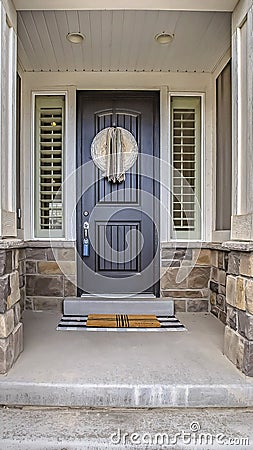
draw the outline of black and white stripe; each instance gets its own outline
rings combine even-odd
[[[157,328],[139,327],[127,327],[122,326],[113,328],[113,327],[106,328],[98,327],[87,327],[86,324],[88,319],[88,315],[78,316],[73,316],[63,315],[63,316],[56,329],[58,331],[118,331],[123,332],[121,331],[133,332],[131,331],[144,332],[150,331],[152,332],[175,331],[187,331],[183,324],[174,316],[157,316],[157,319],[160,323],[161,327]]]

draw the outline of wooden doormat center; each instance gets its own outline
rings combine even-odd
[[[186,329],[175,316],[148,315],[126,314],[88,314],[80,316],[70,315],[63,315],[61,320],[56,329],[59,331],[133,331],[185,331]]]
[[[153,328],[159,327],[161,326],[159,321],[155,315],[137,315],[115,314],[103,314],[105,315],[97,314],[90,314],[87,321],[86,326],[89,327],[122,328],[131,328],[133,327],[144,328],[148,327]]]

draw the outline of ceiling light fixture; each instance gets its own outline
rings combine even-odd
[[[85,38],[85,37],[82,33],[78,32],[69,32],[66,37],[68,41],[74,44],[78,44],[82,42]]]
[[[163,45],[171,43],[174,37],[174,35],[166,32],[162,32],[155,35],[154,38],[158,43]]]

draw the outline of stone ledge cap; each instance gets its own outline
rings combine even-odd
[[[227,241],[222,244],[223,249],[246,252],[253,252],[253,241]]]
[[[23,240],[19,239],[18,239],[12,238],[14,239],[0,239],[0,249],[18,248],[22,248],[25,247],[25,244]]]
[[[208,243],[207,242],[197,241],[171,241],[167,242],[161,242],[161,248],[164,249],[171,249],[184,248],[182,249],[189,248],[194,248],[192,249],[201,248],[199,249],[203,248],[203,249],[207,248]]]
[[[71,248],[75,247],[77,241],[60,239],[58,240],[52,240],[48,239],[46,240],[33,240],[25,241],[25,246],[28,248],[37,248],[35,247],[44,248],[52,247],[55,248]]]
[[[179,249],[181,248],[186,249],[184,248],[191,249],[208,249],[213,250],[228,251],[228,249],[224,248],[222,243],[216,242],[196,241],[171,241],[167,242],[161,242],[161,249]]]

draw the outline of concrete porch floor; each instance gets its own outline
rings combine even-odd
[[[183,313],[176,315],[187,328],[188,332],[140,333],[114,333],[62,332],[54,330],[62,314],[50,312],[28,312],[24,313],[25,349],[7,376],[0,375],[0,405],[70,406],[77,407],[247,407],[253,407],[253,380],[240,373],[222,354],[224,326],[212,315],[205,313]]]

